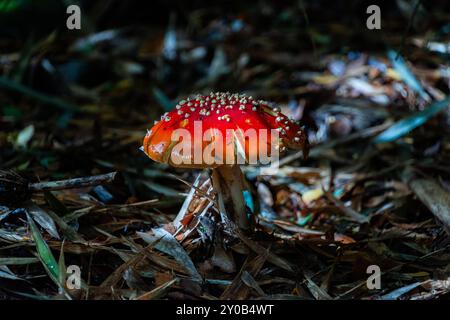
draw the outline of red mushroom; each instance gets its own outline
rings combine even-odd
[[[175,167],[202,168],[212,168],[212,180],[214,189],[218,195],[219,205],[224,203],[224,209],[228,215],[242,230],[248,230],[251,226],[246,213],[243,195],[243,177],[239,164],[267,164],[267,160],[272,160],[276,153],[285,151],[286,147],[303,150],[306,154],[308,144],[306,135],[299,125],[281,113],[279,109],[269,107],[267,102],[254,99],[245,95],[222,93],[212,93],[208,96],[200,95],[180,101],[174,110],[163,115],[148,132],[144,139],[143,150],[149,157],[155,161],[169,164]]]

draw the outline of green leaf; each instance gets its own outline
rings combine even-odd
[[[170,111],[176,103],[175,103],[169,99],[165,93],[160,89],[156,87],[154,87],[153,90],[153,94],[155,98],[165,111]]]
[[[50,277],[55,283],[59,285],[59,266],[46,242],[44,240],[36,225],[33,220],[27,212],[27,217],[30,227],[32,234],[33,239],[35,243],[39,259],[40,259],[45,269]]]
[[[409,87],[415,91],[425,100],[429,101],[430,98],[428,94],[427,94],[418,80],[412,72],[407,65],[405,61],[397,52],[393,50],[389,50],[387,54],[390,60],[393,67],[400,75],[402,79]]]
[[[450,102],[450,95],[443,100],[434,103],[429,106],[424,110],[416,113],[395,123],[385,131],[381,133],[375,138],[374,142],[379,143],[390,142],[402,137],[414,129],[422,125],[433,116],[439,112],[447,108]]]
[[[16,92],[28,97],[35,99],[35,100],[47,105],[62,109],[66,111],[74,112],[78,111],[78,107],[58,97],[45,94],[21,84],[2,76],[0,76],[0,88],[7,90]]]

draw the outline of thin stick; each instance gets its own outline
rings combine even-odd
[[[325,150],[335,147],[335,146],[351,142],[355,140],[360,139],[368,138],[374,135],[383,131],[393,124],[391,121],[387,121],[382,124],[365,129],[351,134],[345,137],[333,140],[326,143],[320,144],[316,147],[312,149],[309,155],[310,158],[316,158]],[[303,151],[300,151],[293,154],[287,156],[283,158],[279,162],[279,166],[285,165],[293,161],[298,159],[303,156]]]
[[[328,200],[332,202],[336,207],[348,217],[357,222],[362,223],[368,222],[369,218],[359,213],[350,207],[346,207],[342,202],[334,197],[331,193],[331,192],[322,188],[324,190],[324,194]]]
[[[110,183],[114,181],[118,172],[112,172],[110,173],[104,174],[86,177],[55,181],[44,182],[34,183],[30,184],[29,189],[34,192],[39,191],[47,191],[68,189],[75,188],[81,188],[91,186],[96,186],[101,184]]]
[[[415,177],[411,168],[406,168],[403,174],[403,182],[406,182],[412,191],[418,198],[430,211],[444,226],[444,230],[450,235],[450,194],[433,179],[429,178],[423,178]]]

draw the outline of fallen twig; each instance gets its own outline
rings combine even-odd
[[[434,180],[430,178],[415,178],[410,168],[406,168],[403,176],[404,182],[408,184],[408,185],[414,193],[431,212],[444,226],[447,233],[450,233],[450,194]]]
[[[4,171],[0,170],[0,205],[3,204],[8,205],[21,203],[29,199],[32,193],[50,191],[96,186],[102,184],[112,183],[116,178],[118,172],[113,172],[99,175],[63,180],[32,183],[15,172],[9,171]]]

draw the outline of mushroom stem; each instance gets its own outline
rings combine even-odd
[[[234,222],[235,222],[240,229],[245,230],[250,229],[250,221],[247,216],[245,203],[243,195],[243,175],[239,165],[227,166],[224,165],[213,169],[212,174],[212,180],[213,186],[218,195],[219,211],[225,211],[229,218]]]

